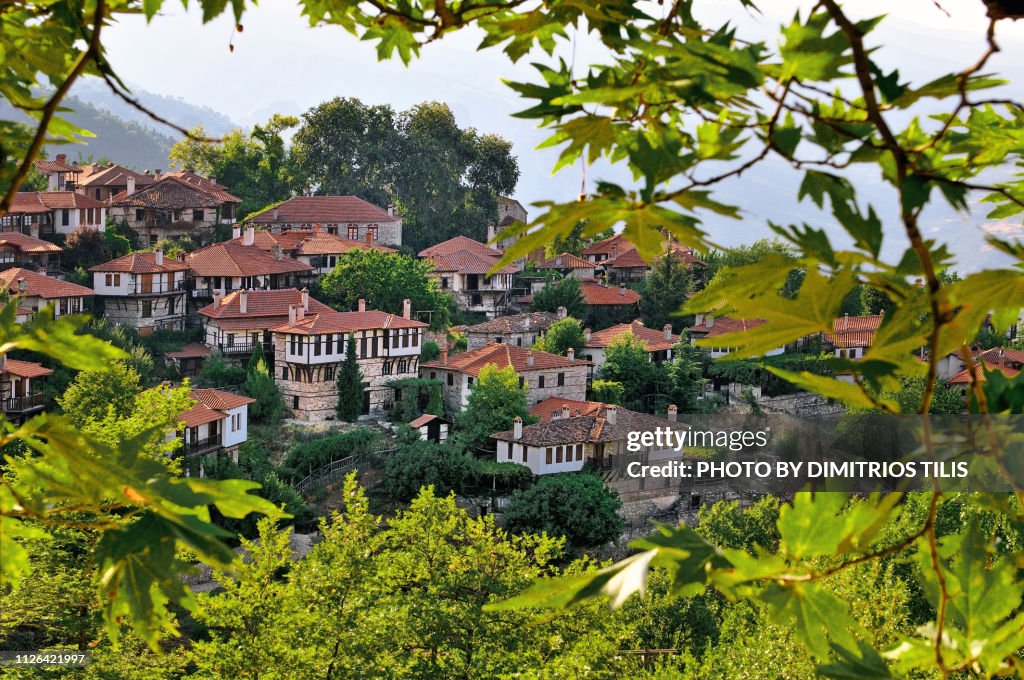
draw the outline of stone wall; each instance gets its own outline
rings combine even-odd
[[[174,330],[182,330],[187,309],[186,293],[175,293],[168,295],[138,296],[102,296],[103,316],[113,323],[119,324],[138,329],[160,329],[168,326]],[[152,311],[150,317],[143,317],[143,300],[151,301]]]

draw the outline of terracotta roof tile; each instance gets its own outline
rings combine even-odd
[[[50,242],[17,232],[0,232],[0,246],[11,246],[24,253],[59,253],[64,250],[55,244]]]
[[[395,222],[401,220],[399,216],[390,214],[385,210],[358,197],[350,196],[304,196],[294,197],[254,215],[250,215],[246,220],[260,224],[293,224],[340,223]]]
[[[469,250],[461,250],[451,253],[431,255],[427,257],[434,265],[435,272],[453,272],[463,274],[488,274],[498,263],[500,258]],[[494,273],[513,274],[522,270],[509,264]]]
[[[867,316],[844,316],[833,321],[833,333],[825,334],[825,339],[832,344],[841,348],[870,347],[873,342],[875,334],[880,326],[884,316],[880,314]]]
[[[500,250],[494,249],[487,245],[464,236],[458,236],[448,240],[429,247],[421,251],[418,256],[422,258],[430,257],[440,255],[450,255],[460,251],[468,251],[485,257],[500,258],[503,254]]]
[[[212,349],[201,343],[189,343],[178,351],[167,352],[163,355],[167,358],[176,359],[203,358],[212,355]]]
[[[98,167],[85,166],[83,176],[78,180],[78,185],[89,187],[114,186],[126,186],[128,178],[131,177],[135,179],[136,188],[142,188],[153,184],[155,180],[152,176],[139,173],[120,165],[113,164],[109,166]]]
[[[964,369],[947,380],[947,384],[954,385],[965,385],[973,383],[974,378],[971,372],[966,369]],[[998,370],[1008,378],[1012,378],[1019,374],[1020,370],[1004,365],[991,365],[984,361],[978,363],[989,371]],[[980,376],[981,381],[985,381],[985,376],[983,371]]]
[[[443,364],[438,360],[422,363],[421,368],[432,368],[455,371],[477,377],[484,366],[495,365],[500,369],[511,365],[517,373],[591,365],[589,360],[577,359],[571,362],[564,356],[502,343],[492,343],[487,346],[455,355],[449,358],[447,363]],[[533,366],[528,365],[531,353],[533,357]]]
[[[165,176],[173,178],[183,182],[190,186],[201,190],[224,203],[240,203],[241,199],[229,193],[226,187],[208,178],[205,178],[189,170],[183,170],[168,173]]]
[[[41,159],[34,161],[34,168],[41,173],[46,174],[57,172],[78,172],[80,168],[76,165],[70,165],[65,162],[54,160],[44,160]]]
[[[91,296],[96,295],[93,290],[79,285],[57,279],[29,270],[21,268],[13,268],[0,273],[0,285],[12,295],[19,294],[19,279],[24,278],[26,285],[24,295],[50,299],[68,297]]]
[[[636,304],[641,297],[636,291],[623,287],[615,288],[604,286],[594,281],[585,281],[580,284],[585,305],[605,306],[610,305],[627,305]]]
[[[271,329],[272,331],[300,335],[312,335],[330,333],[347,333],[375,329],[425,328],[429,324],[376,310],[369,310],[362,312],[339,312],[332,310],[307,314],[293,325],[287,322]]]
[[[559,318],[557,314],[549,312],[528,312],[519,314],[498,317],[486,322],[470,326],[462,326],[459,332],[470,333],[503,334],[524,332],[530,330],[537,330],[544,331]]]
[[[70,191],[18,192],[10,212],[15,213],[25,213],[44,212],[55,209],[76,209],[80,208],[87,209],[104,208],[105,204],[85,195]]]
[[[266,329],[287,321],[290,305],[302,305],[302,292],[294,288],[272,290],[247,290],[246,313],[242,313],[240,309],[241,291],[234,291],[224,296],[219,305],[210,304],[199,310],[199,314],[209,318],[221,320],[232,319],[242,319],[249,322],[266,316]],[[332,310],[328,306],[310,297],[308,302],[310,314]]]
[[[705,324],[696,325],[690,328],[686,329],[689,334],[704,338],[713,338],[729,333],[749,331],[762,325],[768,322],[764,319],[755,319],[747,320],[737,319],[726,316],[722,316],[713,319],[712,324],[710,327]]]
[[[191,391],[191,396],[201,403],[209,408],[223,411],[254,403],[255,399],[225,391],[212,388],[196,388]]]
[[[593,269],[595,264],[570,253],[563,253],[552,258],[544,260],[536,265],[536,269]]]
[[[515,439],[512,431],[491,434],[492,438],[505,441],[513,441],[534,446],[548,446],[575,443],[598,443],[626,440],[631,431],[651,431],[666,427],[676,430],[688,429],[688,425],[659,417],[629,410],[622,407],[600,404],[597,408],[587,407],[588,413],[579,415],[572,415],[568,418],[555,418],[524,427],[520,438]],[[615,408],[615,424],[608,423],[609,410]],[[568,402],[572,408],[571,403],[592,404],[590,402]]]
[[[436,420],[447,423],[444,419],[432,414],[423,414],[408,423],[410,427],[416,429]]]
[[[254,236],[254,246],[269,252],[275,244],[281,246],[285,253],[301,255],[339,255],[355,250],[374,250],[382,252],[397,252],[396,250],[376,243],[371,244],[321,231],[301,229],[294,229],[276,233],[264,230],[256,230]],[[244,237],[231,240],[240,244]]]
[[[39,197],[39,192],[16,192],[13,202],[9,211],[12,214],[46,214],[50,209],[45,206]]]
[[[679,342],[679,336],[672,333],[667,341],[664,336],[664,329],[655,329],[646,327],[642,322],[636,320],[628,324],[619,324],[591,334],[590,340],[584,345],[589,348],[604,348],[610,346],[617,338],[631,331],[635,337],[644,341],[648,352],[664,351],[670,349]]]
[[[270,254],[254,246],[244,246],[235,242],[229,241],[211,245],[187,254],[185,261],[197,276],[227,276],[236,277],[312,271],[312,267],[295,259],[287,257],[277,260]]]
[[[6,375],[8,374],[24,378],[36,378],[50,375],[54,373],[53,369],[47,368],[38,363],[11,359],[4,357],[0,360],[0,375]]]
[[[581,252],[584,256],[601,254],[622,253],[636,248],[626,237],[621,234],[616,234],[608,238],[590,245]]]
[[[122,191],[109,199],[110,207],[128,207],[178,210],[216,207],[224,203],[239,203],[240,199],[222,191],[213,191],[191,184],[177,177],[165,175],[152,184],[136,191],[132,194]]]
[[[112,272],[139,273],[158,273],[186,271],[190,268],[183,262],[164,256],[162,265],[156,265],[155,252],[135,252],[90,268],[89,272]]]
[[[565,406],[569,407],[571,416],[582,415],[592,415],[608,405],[600,402],[571,400],[558,397],[550,397],[534,405],[528,412],[540,418],[542,422],[551,420],[552,415],[560,415]]]
[[[985,351],[976,356],[976,360],[982,360],[990,365],[1011,364],[1024,365],[1024,351],[1008,348],[997,347]]]

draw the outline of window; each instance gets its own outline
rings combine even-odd
[[[94,196],[96,200],[101,200],[102,195],[102,191],[100,188],[96,188],[94,192]]]
[[[448,373],[447,376],[447,385],[449,386],[453,386],[454,384],[454,374],[452,373]]]
[[[285,380],[289,380],[289,369],[285,366],[282,370],[282,379]]]
[[[584,447],[582,443],[576,445],[576,460],[580,462],[583,458],[583,451]]]
[[[299,398],[298,396],[294,396],[293,399],[293,408],[294,410],[298,410],[300,405]]]
[[[545,386],[545,376],[542,375],[538,377],[538,388],[544,388]]]
[[[151,318],[153,314],[152,305],[152,300],[142,300],[142,318]]]
[[[313,341],[313,352],[314,356],[320,356],[322,349],[321,338],[318,334]]]
[[[230,427],[232,432],[235,432],[241,429],[241,414],[234,414],[231,416]]]
[[[551,465],[553,461],[553,448],[549,447],[546,450],[546,464]]]
[[[60,314],[63,315],[68,313],[68,298],[62,298],[60,301]]]
[[[113,285],[118,288],[121,284],[121,275],[119,274],[114,274]]]
[[[233,347],[235,343],[235,335],[236,334],[231,333],[227,334],[227,344],[229,347]]]
[[[69,226],[70,222],[70,213],[69,209],[61,209],[61,220],[62,226]]]
[[[518,382],[519,388],[523,388],[525,384],[525,380],[523,377],[519,377]]]
[[[494,341],[496,344],[500,344],[503,342],[503,338],[500,336],[495,336]]]
[[[563,372],[559,372],[557,378],[557,386],[561,387],[565,385],[565,373]]]
[[[200,209],[194,209],[192,212],[192,221],[197,222],[202,222],[204,219],[204,210]]]
[[[295,355],[300,354],[300,343],[299,336],[295,335],[290,336],[290,354]]]
[[[556,447],[555,460],[556,464],[561,464],[563,461],[563,453],[565,446],[561,447]]]
[[[113,275],[109,273],[108,272],[105,276],[105,285],[108,287],[112,287]]]
[[[522,462],[525,464],[527,461],[527,454],[528,450],[526,445],[522,445]]]
[[[408,366],[408,362],[404,359],[400,359],[398,363],[398,373],[406,373]]]
[[[172,296],[168,298],[167,311],[168,315],[173,315],[176,313],[176,309],[177,297]]]
[[[334,354],[334,334],[330,334],[325,337],[326,343],[325,354]]]
[[[153,246],[157,245],[159,239],[157,234],[150,234],[149,239],[149,246]]]
[[[368,236],[372,239],[372,242],[376,242],[378,239],[378,227],[374,226],[370,226],[372,227],[367,227],[366,231]]]
[[[389,361],[385,361],[382,366],[382,375],[391,375],[392,371],[392,362]]]
[[[347,234],[349,239],[358,240],[359,238],[359,230],[357,226],[350,226],[347,230]]]
[[[474,384],[474,380],[471,376],[467,378],[467,382],[468,386],[472,386]]]
[[[412,330],[412,347],[419,347],[419,336],[420,334],[418,330]]]
[[[145,210],[140,208],[135,210],[135,220],[138,222],[143,222],[145,219]]]
[[[446,290],[449,288],[450,282],[449,284],[449,279],[446,277],[442,277],[440,281],[440,286],[442,290]]]
[[[360,338],[360,343],[359,352],[356,358],[365,358],[367,355],[367,339],[364,334],[364,336]]]
[[[335,380],[335,367],[329,366],[324,369],[324,382],[329,382]]]
[[[180,221],[181,219],[182,211],[180,210],[174,210],[173,213],[173,220],[176,221]]]
[[[471,295],[471,305],[476,306],[482,306],[482,296],[478,294]]]
[[[436,379],[436,373],[435,371],[431,371],[430,374],[430,379],[432,379],[432,380]]]

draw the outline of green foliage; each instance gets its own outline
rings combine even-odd
[[[397,422],[408,422],[425,413],[443,416],[443,406],[441,402],[440,381],[422,378],[405,378],[392,381],[387,385],[396,392],[396,397],[391,414],[392,419]],[[434,413],[431,408],[440,408],[441,413]]]
[[[340,257],[335,268],[321,280],[321,291],[325,300],[344,309],[357,309],[358,299],[365,299],[368,308],[402,315],[404,299],[411,299],[414,314],[421,311],[433,311],[432,323],[435,328],[442,328],[447,324],[453,309],[453,304],[450,296],[441,292],[436,280],[431,276],[432,266],[429,261],[416,259],[404,254],[354,250]]]
[[[755,359],[738,359],[711,363],[706,369],[707,378],[744,385],[760,387],[764,396],[772,396],[788,394],[798,391],[798,387],[777,374],[776,370],[796,371],[817,376],[831,376],[834,369],[833,359],[828,355],[785,354]]]
[[[653,395],[666,394],[669,386],[666,380],[665,372],[652,362],[646,348],[646,343],[629,331],[615,338],[605,350],[605,362],[602,366],[600,373],[602,380],[618,383],[623,387],[622,404],[631,410],[646,411]]]
[[[358,427],[340,434],[332,435],[293,445],[289,450],[282,468],[285,472],[296,478],[304,476],[311,471],[328,464],[333,460],[338,460],[359,453],[371,452],[381,448],[381,437],[379,433],[364,427]]]
[[[527,490],[516,492],[505,511],[505,525],[511,532],[526,533],[544,533],[554,536],[564,536],[568,543],[575,548],[595,547],[617,540],[623,531],[624,521],[618,512],[622,505],[617,493],[606,488],[601,477],[586,472],[545,476]]]
[[[667,369],[667,376],[672,403],[683,413],[691,413],[699,410],[699,398],[703,397],[707,380],[703,375],[709,363],[706,353],[695,347],[684,339],[673,347],[673,358]]]
[[[249,416],[255,423],[267,425],[276,425],[284,415],[285,407],[280,389],[266,367],[265,363],[261,360],[252,369],[247,372],[243,389],[246,395],[257,400],[248,407]]]
[[[572,348],[578,357],[587,339],[582,325],[578,320],[567,316],[552,323],[544,335],[535,342],[533,349],[560,355],[567,356],[568,349]]]
[[[724,549],[743,550],[752,553],[758,548],[765,550],[775,550],[779,540],[779,533],[776,527],[780,505],[779,500],[771,496],[765,496],[749,507],[741,508],[738,501],[729,502],[725,501],[702,505],[699,511],[697,533],[711,543]]]
[[[560,307],[565,307],[568,317],[581,318],[585,316],[586,309],[579,280],[571,276],[549,284],[533,296],[530,306],[530,311],[558,312]]]
[[[337,381],[337,397],[336,414],[339,420],[350,422],[356,421],[361,413],[364,398],[363,377],[356,357],[357,349],[354,334],[349,334],[346,343],[345,357],[338,372]]]
[[[883,400],[892,400],[898,405],[900,413],[917,413],[921,412],[926,381],[924,377],[901,377],[897,388],[885,391],[879,396]],[[963,413],[965,409],[965,401],[958,388],[940,387],[934,391],[929,410],[931,414],[954,414]]]
[[[669,323],[677,333],[690,324],[678,312],[694,284],[692,274],[679,258],[667,253],[654,260],[651,273],[640,285],[638,289],[640,296],[639,306],[643,322],[649,328],[662,328]]]
[[[137,395],[142,389],[140,375],[125,362],[118,361],[113,363],[103,371],[80,372],[64,393],[57,400],[65,414],[74,425],[80,427],[90,421],[104,418],[109,412],[116,417],[126,417],[130,415]]]
[[[421,350],[420,361],[423,362],[437,360],[440,356],[440,347],[436,342],[431,341],[424,342]]]
[[[487,365],[482,368],[476,381],[471,388],[466,408],[458,415],[457,422],[459,426],[458,436],[461,442],[468,447],[494,449],[494,442],[490,438],[491,434],[512,429],[513,420],[516,416],[523,418],[524,423],[528,424],[536,421],[536,417],[530,414],[527,399],[528,390],[525,385],[520,386],[518,376],[511,365],[501,369],[493,365]]]
[[[217,349],[206,359],[196,382],[201,386],[217,387],[236,386],[244,383],[247,375],[245,369],[228,364]]]
[[[590,399],[594,401],[610,404],[622,405],[624,397],[624,387],[622,383],[606,380],[596,379],[591,382],[591,392]]]
[[[85,270],[110,260],[113,254],[105,232],[92,228],[80,227],[67,236],[64,246],[65,250],[61,255],[61,262],[63,266],[70,270],[81,268]]]
[[[259,366],[262,364],[266,369],[266,359],[264,353],[263,347],[261,342],[258,341],[254,343],[252,351],[246,365],[246,372],[251,373],[259,370]]]

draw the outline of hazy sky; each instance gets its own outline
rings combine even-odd
[[[522,172],[518,196],[525,203],[546,199],[567,200],[580,191],[580,167],[568,169],[551,178],[550,170],[557,152],[533,149],[547,135],[528,122],[509,116],[524,106],[500,79],[535,79],[528,58],[513,66],[498,50],[475,51],[480,35],[473,31],[454,34],[431,46],[407,68],[397,61],[378,63],[372,45],[358,40],[336,27],[309,27],[294,4],[281,0],[264,0],[244,17],[244,33],[232,35],[232,21],[226,17],[202,26],[196,10],[184,11],[177,2],[165,2],[166,12],[148,26],[142,17],[125,18],[106,32],[110,60],[123,78],[153,91],[212,107],[246,127],[276,112],[295,114],[334,96],[353,96],[372,103],[389,103],[399,110],[425,100],[443,100],[451,106],[461,124],[500,134],[513,141]],[[874,39],[883,63],[918,83],[974,62],[983,50],[986,21],[981,0],[939,0],[949,17],[930,0],[859,0],[847,3],[849,12],[858,17],[889,13]],[[765,219],[804,219],[805,208],[777,200],[778,172],[747,175],[744,183],[729,190],[747,199],[744,204],[751,223],[724,241],[746,240],[751,232],[763,232]],[[741,26],[741,35],[776,41],[778,24],[790,21],[796,9],[809,3],[773,1],[759,3],[763,14],[747,13],[737,0],[707,0],[697,3],[697,15],[716,21],[727,19]],[[989,69],[1010,78],[1014,85],[1007,93],[1024,100],[1024,21],[1016,25],[1003,21],[998,34],[1003,51],[991,60]],[[601,58],[599,43],[581,36],[577,42],[576,68]],[[606,176],[622,180],[622,169],[599,166],[591,169],[590,178]],[[959,219],[946,214],[936,216],[936,220]]]

